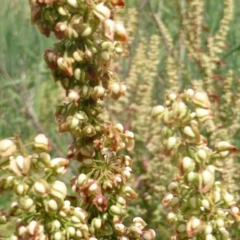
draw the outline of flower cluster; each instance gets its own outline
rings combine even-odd
[[[153,108],[152,113],[153,118],[160,120],[164,126],[162,130],[163,141],[162,142],[166,155],[171,157],[172,162],[178,165],[178,173],[168,187],[168,191],[162,201],[162,204],[169,209],[167,216],[167,221],[172,229],[172,236],[178,237],[178,239],[193,239],[194,237],[211,240],[216,239],[229,239],[230,235],[230,230],[233,223],[238,220],[238,215],[239,209],[236,205],[233,195],[228,192],[225,186],[217,177],[217,173],[223,162],[229,157],[231,153],[236,151],[236,147],[224,141],[218,142],[213,150],[207,144],[207,140],[201,133],[201,124],[213,118],[213,116],[207,96],[204,92],[196,92],[191,89],[187,89],[182,95],[171,94],[167,95],[164,106],[159,105]]]
[[[73,141],[69,146],[66,158],[51,158],[48,152],[51,148],[47,137],[41,133],[34,139],[34,151],[31,155],[27,154],[17,138],[13,139],[6,139],[0,142],[1,166],[13,174],[1,179],[1,191],[12,191],[19,197],[11,203],[9,213],[1,212],[1,223],[7,222],[8,217],[15,216],[19,218],[17,222],[16,231],[12,239],[52,239],[56,240],[65,239],[115,239],[126,240],[135,239],[150,240],[155,239],[155,232],[151,230],[144,230],[146,223],[139,217],[135,217],[129,227],[125,226],[123,220],[127,215],[129,202],[138,196],[129,184],[133,174],[132,167],[133,161],[129,156],[119,153],[120,150],[132,150],[134,146],[134,134],[126,129],[122,125],[104,121],[102,113],[104,112],[104,99],[109,96],[116,100],[125,93],[126,87],[124,83],[119,82],[116,75],[111,69],[112,59],[126,54],[127,34],[123,24],[113,19],[116,9],[124,7],[124,0],[30,0],[32,23],[37,25],[40,32],[48,37],[53,33],[58,40],[53,49],[45,50],[44,59],[53,76],[55,82],[60,82],[66,94],[66,102],[58,106],[55,114],[60,132],[68,132],[72,135]],[[72,193],[69,192],[65,183],[59,180],[59,176],[64,175],[71,163],[70,158],[78,162],[77,176],[73,176],[70,182]]]

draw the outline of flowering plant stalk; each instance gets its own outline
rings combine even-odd
[[[112,59],[126,54],[125,44],[129,40],[124,26],[119,22],[114,20],[115,10],[124,7],[124,0],[30,0],[32,23],[36,25],[41,33],[48,37],[53,33],[58,40],[53,49],[45,50],[44,59],[51,71],[55,82],[59,82],[65,91],[67,100],[57,107],[55,115],[59,128],[59,132],[68,132],[72,135],[73,141],[68,147],[68,152],[66,158],[52,158],[48,153],[51,149],[48,138],[42,134],[37,135],[34,141],[34,151],[30,154],[21,142],[18,136],[0,141],[0,168],[7,176],[0,179],[0,193],[13,191],[18,197],[10,204],[9,212],[1,211],[0,216],[0,223],[4,224],[12,217],[17,217],[16,229],[12,239],[52,239],[56,240],[65,239],[119,239],[123,240],[134,239],[155,240],[155,233],[152,229],[144,230],[146,223],[139,217],[135,217],[129,227],[125,226],[123,220],[126,216],[128,203],[137,197],[136,192],[128,185],[132,175],[132,167],[133,161],[128,155],[120,154],[120,150],[132,150],[134,146],[134,134],[124,129],[122,125],[104,121],[102,114],[104,110],[104,99],[109,96],[116,100],[125,93],[126,87],[123,83],[119,82],[116,75],[110,68]],[[78,175],[73,177],[70,182],[72,192],[69,191],[65,183],[59,180],[59,176],[64,175],[74,159],[78,164]]]
[[[237,148],[225,141],[219,141],[213,149],[208,146],[207,140],[201,133],[201,125],[207,121],[213,118],[209,100],[206,93],[189,89],[182,94],[178,95],[174,93],[167,95],[164,106],[159,105],[153,108],[152,115],[155,119],[161,120],[163,126],[161,135],[163,148],[166,156],[170,157],[173,164],[178,166],[178,173],[168,186],[168,191],[162,201],[163,206],[168,207],[167,221],[172,230],[171,239],[188,239],[227,240],[232,238],[232,231],[240,220],[239,215],[240,211],[232,194],[230,194],[225,185],[218,177],[218,172],[221,171],[222,162],[227,160],[230,156]]]

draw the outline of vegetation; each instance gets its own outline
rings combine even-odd
[[[169,0],[125,1],[125,9],[123,0],[99,1],[31,0],[32,14],[27,1],[19,4],[19,0],[3,1],[0,12],[1,46],[0,79],[1,83],[0,124],[0,147],[0,188],[1,223],[0,227],[3,239],[74,239],[155,239],[185,239],[222,240],[239,238],[239,160],[237,152],[239,145],[239,66],[240,32],[238,24],[240,4],[237,0],[222,0],[217,3],[213,0]],[[30,15],[33,23],[37,25],[41,33],[47,36],[52,32],[51,37],[45,38],[30,23]],[[113,14],[119,30],[111,32]],[[120,62],[118,58],[124,55]]]

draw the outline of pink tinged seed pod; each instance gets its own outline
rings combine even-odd
[[[73,74],[73,69],[71,65],[67,60],[62,57],[59,57],[57,60],[57,65],[60,70],[62,70],[63,73],[67,76],[72,76]]]
[[[218,152],[227,151],[234,152],[238,149],[236,147],[232,145],[225,141],[222,141],[218,142],[215,146],[215,147]]]
[[[156,235],[155,231],[152,229],[148,229],[150,230],[143,231],[141,238],[143,240],[154,240]]]
[[[107,209],[108,205],[108,201],[106,197],[105,197],[101,194],[97,195],[93,200],[93,203],[97,208],[100,212],[105,212]]]
[[[27,175],[30,169],[31,165],[31,159],[28,155],[27,157],[19,156],[15,157],[11,156],[10,158],[10,162],[9,169],[17,175],[19,176],[23,176]]]
[[[147,224],[146,223],[143,219],[139,217],[135,217],[133,220],[133,224],[142,230]]]
[[[35,150],[40,152],[49,151],[51,150],[50,142],[48,138],[43,134],[39,134],[35,137],[34,142],[34,148]]]
[[[233,217],[235,221],[240,222],[240,210],[238,206],[233,205],[232,207],[231,205],[230,212],[230,213]]]
[[[126,30],[123,25],[124,24],[119,23],[115,23],[115,29],[114,40],[123,42],[127,42],[128,40],[128,36]]]
[[[113,20],[109,19],[108,19],[104,21],[104,36],[111,41],[115,40],[114,39],[115,27],[115,22]]]
[[[162,201],[163,206],[168,206],[170,204],[174,197],[174,195],[170,193],[167,193],[164,197]]]
[[[111,4],[115,7],[123,8],[125,5],[125,0],[110,0]]]
[[[200,220],[197,218],[193,217],[187,222],[187,226],[186,229],[188,237],[192,238],[192,237],[196,236],[197,233],[201,230],[202,224]]]
[[[78,102],[78,101],[80,98],[80,96],[78,92],[74,90],[69,90],[68,98],[69,102],[73,102],[74,103]]]
[[[3,139],[5,140],[1,140],[0,143],[0,157],[8,157],[12,155],[16,150],[17,148],[13,140],[11,139]]]
[[[34,220],[33,220],[28,224],[27,228],[27,232],[31,235],[33,236],[42,234],[44,230],[42,225],[40,225],[40,223]]]

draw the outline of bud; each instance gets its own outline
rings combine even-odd
[[[185,89],[185,94],[188,98],[192,98],[194,95],[194,90],[192,89],[187,89],[186,91]]]
[[[168,223],[170,224],[174,223],[177,219],[177,218],[174,212],[170,212],[168,213],[166,218]]]
[[[62,238],[62,236],[61,232],[55,232],[53,238],[53,240],[61,240]]]
[[[161,118],[165,109],[162,105],[158,105],[158,106],[153,107],[151,114],[152,118],[154,119]]]
[[[177,138],[175,137],[169,137],[167,141],[167,150],[169,151],[173,149],[177,142]]]
[[[93,137],[96,133],[96,132],[95,128],[91,125],[90,124],[86,126],[82,129],[82,133],[87,137]]]
[[[39,134],[35,137],[34,142],[34,149],[39,152],[50,151],[51,149],[49,139],[43,134]]]
[[[163,206],[168,206],[170,204],[174,197],[174,195],[170,193],[167,193],[164,197],[162,201]]]
[[[48,184],[45,180],[41,179],[36,182],[35,183],[33,186],[33,191],[35,195],[41,197],[45,197],[49,194],[50,190],[50,188]]]
[[[137,198],[137,194],[130,186],[126,186],[123,190],[123,193],[128,197],[132,199],[136,199]]]
[[[112,205],[109,210],[109,213],[113,216],[117,215],[120,216],[121,214],[121,208],[119,206],[113,205]]]
[[[62,158],[54,158],[56,159],[52,159],[51,162],[51,166],[55,171],[58,174],[64,174],[67,170],[67,168],[69,164],[70,163],[68,159]]]
[[[57,180],[57,181],[54,182],[51,187],[51,195],[52,195],[57,198],[62,199],[64,199],[66,197],[67,193],[67,188],[65,184],[65,183],[62,182]]]
[[[82,24],[82,25],[79,30],[80,30],[82,38],[83,37],[88,37],[92,32],[92,28],[86,24]]]
[[[12,155],[16,150],[17,149],[15,144],[13,140],[9,139],[3,139],[5,140],[1,140],[0,143],[0,156],[3,157],[8,157]]]
[[[143,219],[139,217],[135,217],[133,220],[133,224],[142,230],[147,224],[146,223]]]
[[[205,121],[213,118],[213,114],[211,110],[202,108],[196,108],[196,115],[198,119],[202,122],[204,122]]]
[[[34,220],[33,220],[28,224],[27,229],[27,230],[30,235],[34,235],[34,236],[39,235],[44,232],[42,231],[44,230],[42,225],[40,225],[40,223]]]
[[[103,21],[110,18],[111,12],[109,8],[104,5],[102,4],[104,3],[99,3],[101,4],[96,5],[94,11],[93,11],[96,16],[102,21]]]
[[[190,126],[185,126],[183,130],[184,134],[188,136],[189,137],[194,138],[196,136],[193,130]]]
[[[240,210],[238,206],[231,206],[230,211],[230,213],[233,217],[235,221],[240,222]]]
[[[96,101],[100,98],[104,96],[105,92],[105,89],[104,88],[100,86],[95,86],[97,87],[94,87],[92,94],[91,92],[91,97]]]
[[[25,157],[21,156],[17,156],[15,159],[12,155],[10,158],[10,167],[9,165],[10,170],[12,170],[16,175],[20,176],[27,175],[30,169],[31,164],[31,160],[29,156]]]
[[[202,225],[200,220],[198,218],[194,217],[192,217],[187,223],[187,229],[186,229],[188,237],[192,238],[193,237],[201,230],[201,225]]]
[[[196,92],[193,97],[193,103],[200,107],[208,109],[210,108],[210,103],[206,93],[204,92]]]
[[[121,223],[116,223],[114,226],[117,232],[121,234],[123,234],[125,230],[125,226]]]
[[[86,175],[83,173],[82,173],[78,176],[77,183],[78,187],[80,187],[84,185],[87,181],[88,179],[87,175]]]
[[[89,99],[93,90],[93,88],[89,86],[85,85],[81,88],[81,97],[85,99]]]
[[[126,30],[122,24],[120,23],[116,23],[115,21],[115,27],[114,31],[115,29],[114,33],[115,32],[114,36],[114,40],[123,42],[127,42],[128,40],[128,36]]]
[[[70,90],[68,96],[69,103],[70,102],[77,102],[80,98],[80,96],[78,92],[74,90]]]
[[[149,229],[149,230],[144,231],[142,235],[142,239],[145,240],[154,240],[156,235],[154,230],[153,229]]]
[[[94,218],[91,223],[91,224],[94,228],[99,229],[101,228],[103,224],[101,219],[99,218]]]
[[[195,165],[194,160],[188,157],[184,157],[182,160],[181,168],[183,172],[183,173],[187,173],[193,171],[195,169]]]
[[[76,0],[67,0],[67,3],[71,6],[75,8],[78,8],[78,1]]]
[[[20,198],[19,204],[22,209],[26,212],[31,212],[35,210],[35,204],[33,199],[28,197],[24,197],[26,198]]]
[[[236,203],[234,201],[234,196],[231,194],[227,192],[226,191],[223,195],[223,199],[227,205],[228,206],[230,206]]]
[[[236,147],[232,145],[225,141],[221,141],[217,143],[215,147],[218,152],[227,151],[236,151],[237,149]]]
[[[75,67],[74,72],[73,74],[75,79],[79,81],[81,78],[81,69],[80,68],[76,68]]]
[[[201,205],[206,209],[210,209],[210,203],[208,199],[204,199],[201,201]]]

